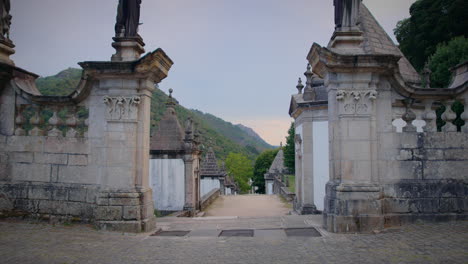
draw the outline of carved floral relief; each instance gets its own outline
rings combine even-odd
[[[104,96],[103,101],[107,106],[106,118],[109,120],[137,120],[138,106],[140,104],[141,100],[139,96],[125,97],[121,96],[113,97],[108,96]]]
[[[358,114],[356,115],[364,114],[368,114],[371,112],[372,102],[377,99],[377,91],[373,90],[353,91],[339,90],[336,94],[336,101],[341,102],[340,107],[340,113],[345,114]]]

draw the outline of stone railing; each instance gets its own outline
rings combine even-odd
[[[37,136],[62,137],[72,138],[87,137],[88,123],[89,125],[88,114],[88,109],[82,106],[55,106],[36,104],[21,104],[16,105],[15,118],[15,127],[14,134],[17,136]]]
[[[392,124],[396,129],[396,133],[409,132],[416,132],[420,133],[425,132],[461,132],[468,133],[468,112],[466,108],[466,100],[451,100],[437,101],[433,99],[427,99],[413,103],[408,100],[397,101],[394,105],[393,110],[393,120]],[[454,110],[455,108],[458,113],[457,114]],[[462,112],[459,110],[466,109]],[[462,102],[464,102],[465,106],[464,107]]]
[[[200,210],[204,210],[210,206],[221,194],[219,187],[211,191],[203,196],[201,199],[200,204]]]

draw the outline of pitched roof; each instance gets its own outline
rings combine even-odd
[[[150,144],[150,150],[176,151],[184,149],[183,141],[184,137],[184,132],[180,124],[174,109],[171,105],[168,105],[166,112],[163,117],[159,123],[158,129],[154,135],[151,139]]]
[[[361,4],[360,13],[360,28],[363,33],[364,41],[363,47],[366,54],[389,54],[401,56],[399,63],[399,69],[402,76],[405,80],[411,83],[420,83],[421,81],[420,76],[398,47],[392,40],[368,9],[364,4]]]
[[[280,149],[277,154],[269,169],[268,173],[281,173],[285,170],[284,163],[284,154],[282,149]]]
[[[218,163],[214,152],[212,148],[210,147],[204,159],[202,160],[201,165],[200,172],[200,176],[223,176],[226,174],[222,172],[218,166]]]

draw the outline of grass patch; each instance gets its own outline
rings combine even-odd
[[[154,211],[154,212],[155,217],[159,218],[157,217],[162,217],[161,211],[160,213],[156,208]]]
[[[288,179],[288,183],[289,183],[288,187],[290,192],[295,193],[295,175],[287,175]]]

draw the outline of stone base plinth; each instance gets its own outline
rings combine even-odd
[[[112,46],[116,49],[116,53],[111,57],[111,62],[118,62],[131,61],[138,60],[143,53],[145,52],[144,47],[145,45],[143,41],[140,37],[129,38],[125,38],[115,37]]]
[[[14,65],[14,63],[9,57],[15,53],[14,47],[16,46],[9,40],[4,40],[0,39],[0,62],[12,65]]]
[[[339,53],[352,54],[360,54],[364,53],[362,46],[364,40],[362,31],[335,31],[330,42],[329,46],[332,50],[339,51]]]
[[[324,217],[324,227],[331,232],[342,233],[369,232],[383,229],[384,225],[384,218],[382,213],[381,190],[382,188],[377,185],[367,184],[342,184],[329,182],[326,187],[325,208],[323,215]]]
[[[96,211],[96,225],[99,229],[111,231],[132,232],[148,232],[154,230],[156,227],[156,220],[154,214],[154,208],[152,198],[152,192],[149,188],[148,190],[132,191],[105,191],[100,193],[97,210]]]
[[[315,205],[309,205],[305,204],[307,205],[299,206],[296,210],[296,212],[301,215],[308,215],[315,214],[319,214],[322,213],[318,210],[317,209]]]

